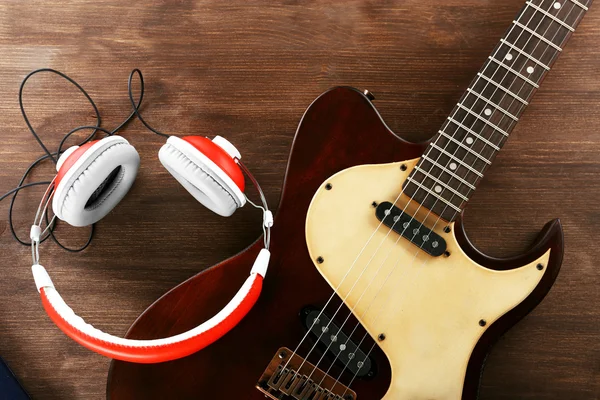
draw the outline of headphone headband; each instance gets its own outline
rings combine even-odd
[[[33,275],[45,310],[54,323],[68,336],[85,347],[105,356],[120,360],[141,363],[155,363],[173,360],[192,354],[204,348],[220,338],[239,323],[257,301],[261,291],[264,276],[266,272],[271,252],[263,248],[259,253],[255,261],[249,276],[236,294],[224,308],[209,320],[186,332],[166,338],[150,340],[138,340],[126,339],[111,335],[100,330],[87,323],[68,306],[55,288],[49,275],[42,265],[36,264],[32,266]]]
[[[134,340],[122,338],[106,333],[87,323],[70,308],[59,294],[46,270],[39,262],[39,247],[42,230],[42,219],[48,206],[52,202],[54,206],[64,204],[65,192],[64,187],[71,188],[74,182],[78,182],[78,193],[84,192],[84,200],[92,193],[104,176],[93,172],[109,173],[105,167],[122,169],[118,159],[105,161],[100,166],[92,167],[98,158],[111,156],[103,155],[113,146],[125,144],[131,148],[127,153],[115,152],[116,155],[125,154],[128,161],[134,155],[139,164],[139,156],[126,140],[117,136],[110,136],[88,146],[83,151],[73,150],[62,158],[58,174],[48,187],[43,196],[30,231],[33,264],[32,273],[45,310],[54,323],[68,336],[85,347],[105,356],[124,361],[143,363],[164,362],[187,356],[211,344],[237,325],[258,300],[270,258],[269,245],[270,229],[273,224],[273,218],[260,187],[252,175],[233,153],[235,148],[223,139],[214,144],[208,139],[199,140],[205,145],[212,146],[222,145],[227,148],[223,151],[240,174],[246,173],[259,192],[263,207],[256,205],[248,200],[252,205],[263,210],[263,228],[265,235],[265,247],[259,253],[245,282],[225,307],[211,318],[191,330],[167,338],[148,340]],[[246,198],[239,186],[239,176],[235,184],[224,171],[220,170],[218,161],[214,162],[199,151],[195,155],[193,142],[170,136],[167,144],[181,145],[191,159],[214,174],[210,178],[223,183],[223,189],[228,188],[238,200],[240,206],[246,202]],[[108,192],[118,194],[122,198],[133,182],[133,176],[122,175],[121,181],[126,181],[126,189],[121,189],[114,183]],[[101,202],[116,201],[99,194]],[[69,223],[91,220],[70,218]],[[63,207],[55,207],[55,216],[62,219],[62,215],[56,212]],[[78,199],[78,206],[84,207],[85,202]],[[101,210],[104,215],[110,210]],[[86,176],[82,177],[82,171],[86,171]],[[108,184],[100,183],[102,188]],[[92,154],[83,155],[87,151]]]

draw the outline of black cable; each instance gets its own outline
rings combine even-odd
[[[36,182],[23,184],[33,169],[45,160],[50,159],[56,164],[66,141],[71,135],[82,130],[91,129],[91,133],[78,144],[80,146],[92,140],[99,130],[109,136],[113,135],[129,123],[135,115],[145,127],[154,133],[163,136],[167,135],[152,128],[142,117],[139,109],[144,95],[144,86],[143,75],[139,69],[134,69],[130,74],[128,80],[128,94],[133,110],[125,120],[111,131],[101,127],[101,118],[99,110],[90,95],[74,80],[62,72],[48,68],[41,68],[28,73],[21,83],[19,90],[19,105],[24,120],[29,130],[46,154],[42,156],[29,165],[16,187],[1,196],[0,201],[12,195],[8,212],[9,216],[9,228],[14,239],[21,244],[29,246],[31,243],[20,239],[16,233],[13,222],[13,208],[19,191],[26,188],[51,183],[49,182]],[[23,93],[25,85],[32,76],[42,72],[48,72],[56,74],[75,86],[86,98],[93,108],[97,120],[96,125],[85,125],[74,128],[65,135],[60,142],[56,152],[50,152],[44,144],[30,122],[23,104]],[[60,247],[69,252],[79,252],[88,247],[92,240],[95,228],[92,223],[87,242],[82,247],[73,249],[65,246],[55,237],[54,231],[56,224],[56,218],[50,219],[46,208],[45,216],[46,224],[50,224],[47,235],[40,239],[40,243],[51,237]],[[137,104],[133,97],[132,78],[136,73],[140,79],[140,92]]]
[[[16,192],[27,187],[38,185],[46,184],[47,185],[51,183],[50,181],[46,181],[42,182],[35,182],[22,185],[17,187],[13,189],[1,196],[0,197],[0,202],[11,194]]]
[[[52,227],[47,231],[49,232],[46,238],[50,236],[55,243],[60,247],[65,250],[69,252],[74,252],[72,253],[80,252],[86,249],[90,245],[93,238],[94,233],[95,229],[95,224],[92,224],[91,226],[89,235],[86,243],[80,247],[75,249],[69,248],[62,244],[55,236]],[[49,210],[47,208],[44,215],[47,227],[51,223],[48,214]],[[56,218],[53,218],[52,223],[53,227],[56,223]]]
[[[139,69],[134,69],[130,74],[128,80],[128,93],[130,100],[132,104],[133,110],[127,118],[111,132],[114,134],[121,129],[136,115],[141,121],[141,117],[139,112],[139,108],[142,102],[144,94],[144,84],[143,77]],[[140,92],[139,99],[136,105],[133,100],[132,91],[132,78],[136,70],[140,77]],[[155,132],[153,128],[149,128],[151,131]],[[145,126],[147,126],[145,123],[144,121]]]
[[[13,225],[12,213],[15,201],[17,196],[17,192],[24,188],[31,186],[38,185],[43,183],[50,184],[50,182],[35,182],[31,184],[24,185],[23,183],[26,178],[34,167],[38,165],[42,161],[49,158],[48,153],[32,163],[27,169],[19,182],[19,186],[8,193],[0,197],[0,201],[4,199],[9,193],[14,193],[9,206],[9,227],[13,238],[21,244],[29,246],[32,243],[21,240],[17,235]],[[90,140],[96,131],[101,131],[109,135],[113,133],[104,128],[95,126],[80,126],[67,133],[59,144],[58,152],[50,154],[55,155],[59,154],[64,143],[72,134],[85,129],[92,129],[94,130],[92,134],[86,138],[82,144]],[[52,233],[53,227],[51,227],[48,234],[40,240],[40,244],[50,236],[56,241],[59,246],[70,251],[72,250],[65,248],[65,246],[58,242]]]
[[[13,238],[22,245],[31,245],[31,243],[20,239],[16,233],[13,221],[13,212],[14,206],[18,192],[24,188],[35,185],[25,185],[23,184],[30,172],[43,161],[47,159],[51,159],[53,163],[57,164],[57,160],[60,155],[63,144],[71,135],[74,131],[68,133],[61,141],[56,152],[51,153],[40,138],[30,122],[24,107],[23,98],[23,92],[26,84],[31,77],[39,73],[46,72],[52,73],[60,76],[76,87],[86,98],[91,105],[94,111],[96,119],[96,126],[101,125],[101,118],[99,110],[91,97],[76,81],[59,71],[48,68],[41,68],[33,71],[26,75],[20,85],[18,98],[21,112],[24,120],[29,130],[46,154],[35,161],[28,167],[19,182],[18,187],[10,191],[13,193],[8,211],[9,227]],[[81,141],[80,146],[93,138],[98,129],[93,128],[92,133]],[[45,237],[41,238],[40,243],[48,239],[55,225],[54,223],[49,228],[49,232]],[[6,197],[5,195],[0,198],[0,201]],[[40,184],[38,181],[33,184]],[[64,247],[60,242],[60,247]]]
[[[26,83],[33,75],[43,72],[50,72],[58,75],[74,85],[87,99],[92,106],[96,115],[97,122],[96,126],[101,126],[101,119],[99,111],[95,103],[86,91],[75,81],[65,74],[53,69],[47,68],[41,68],[43,69],[38,69],[31,72],[24,78],[20,85],[19,92],[19,97],[18,95],[20,109],[25,122],[31,133],[47,155],[56,164],[58,159],[53,156],[44,144],[32,126],[27,116],[23,103],[23,90]],[[94,131],[91,136],[93,137],[96,132]]]
[[[136,68],[130,74],[128,81],[128,94],[131,104],[133,108],[133,112],[140,121],[147,129],[160,136],[169,137],[169,135],[161,132],[157,130],[152,127],[143,119],[139,110],[139,102],[137,107],[133,98],[132,89],[132,81],[133,75],[137,73],[140,79],[140,86],[143,94],[144,83],[143,76],[140,70]]]
[[[14,201],[15,201],[17,192],[25,188],[37,185],[41,185],[43,184],[48,185],[52,182],[48,181],[44,182],[35,182],[27,184],[21,185],[11,190],[0,197],[0,201],[1,201],[10,195],[14,193],[13,197],[11,200],[11,204],[9,208],[9,227],[12,235],[15,240],[21,244],[26,245],[30,245],[32,244],[21,240],[17,235],[14,229],[12,218],[12,212]],[[45,234],[47,235],[41,238],[40,243],[43,243],[49,236],[49,234]]]

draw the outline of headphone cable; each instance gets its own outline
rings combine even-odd
[[[31,242],[23,241],[16,233],[13,221],[13,209],[18,194],[21,190],[35,186],[44,185],[49,185],[50,181],[43,181],[28,183],[24,183],[31,172],[44,161],[50,159],[56,165],[65,143],[70,136],[82,130],[91,130],[93,131],[78,144],[80,146],[92,140],[99,130],[108,136],[113,135],[124,127],[136,116],[145,127],[154,133],[163,136],[169,136],[151,127],[141,116],[140,108],[144,94],[144,83],[143,76],[140,70],[136,68],[130,74],[128,80],[128,96],[132,106],[132,111],[116,128],[111,131],[101,127],[101,116],[98,108],[92,98],[81,85],[64,73],[50,68],[41,68],[33,71],[26,75],[19,86],[19,104],[22,116],[30,132],[43,150],[45,154],[30,164],[21,178],[17,186],[0,197],[0,202],[12,195],[8,211],[9,227],[14,240],[23,245],[30,246]],[[23,99],[23,91],[30,78],[42,72],[55,74],[71,83],[84,95],[93,109],[96,120],[96,125],[84,125],[74,128],[63,137],[58,146],[56,152],[51,152],[46,146],[32,125],[25,110]],[[48,228],[47,234],[39,239],[41,243],[50,238],[63,249],[70,252],[79,252],[88,247],[93,239],[95,224],[91,225],[89,234],[86,243],[78,248],[70,248],[61,243],[53,233],[56,226],[56,218],[50,219],[47,209],[44,216]],[[138,75],[140,80],[139,97],[137,104],[133,96],[132,82],[134,75]]]

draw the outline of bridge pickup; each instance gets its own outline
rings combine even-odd
[[[445,240],[412,216],[403,212],[400,209],[389,202],[383,202],[376,207],[376,215],[377,219],[397,233],[430,255],[436,257],[444,254],[447,246]]]
[[[329,317],[324,313],[319,314],[321,310],[307,306],[302,313],[304,326],[311,331],[313,338],[318,341],[327,352],[333,355],[337,362],[347,369],[351,374],[360,377],[370,377],[374,376],[374,364],[371,358],[366,355],[348,336],[337,324],[333,323]]]
[[[275,400],[356,400],[356,393],[335,379],[287,348],[281,347],[276,353],[255,387],[268,398]]]

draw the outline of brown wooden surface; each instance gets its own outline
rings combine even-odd
[[[298,120],[312,99],[331,86],[345,84],[369,89],[377,96],[376,105],[391,129],[408,139],[421,140],[432,136],[522,5],[522,0],[483,1],[431,0],[400,2],[338,2],[291,3],[280,6],[256,2],[155,2],[137,6],[122,2],[3,2],[0,6],[0,105],[3,134],[0,149],[0,193],[11,188],[27,165],[42,153],[26,130],[18,111],[17,92],[20,79],[33,68],[48,66],[62,70],[80,82],[98,103],[107,127],[115,126],[127,112],[126,78],[130,68],[141,67],[147,81],[145,116],[159,128],[173,134],[225,135],[242,150],[246,163],[260,180],[273,207],[277,204],[289,149]],[[466,222],[470,238],[485,252],[498,256],[522,252],[548,219],[560,217],[564,225],[566,252],[563,267],[555,286],[541,305],[497,344],[488,360],[481,391],[483,399],[500,399],[513,392],[520,398],[557,398],[555,393],[572,393],[571,399],[600,398],[600,280],[595,261],[600,162],[600,12],[591,8],[469,205]],[[88,251],[73,256],[50,244],[43,246],[41,255],[63,296],[84,318],[107,331],[122,335],[139,313],[164,292],[198,271],[246,247],[259,233],[259,215],[248,207],[226,221],[202,208],[161,168],[155,154],[163,141],[135,123],[123,133],[142,153],[142,169],[130,196],[98,226],[97,237]],[[29,250],[14,243],[7,227],[7,203],[0,204],[0,261],[2,268],[0,299],[0,355],[7,361],[34,398],[96,399],[104,396],[108,360],[84,350],[59,333],[44,314],[30,274]],[[33,122],[51,145],[57,144],[61,135],[76,125],[92,122],[90,109],[67,84],[51,77],[36,77],[25,95]],[[17,224],[22,237],[26,234],[42,190],[34,189],[19,198]],[[86,231],[62,226],[59,233],[70,244],[82,243]],[[51,178],[50,164],[36,171],[32,179]]]

